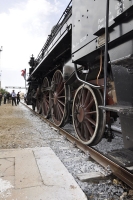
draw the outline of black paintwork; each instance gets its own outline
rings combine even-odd
[[[105,32],[106,0],[73,0],[72,5],[72,10],[70,9],[66,10],[67,16],[61,27],[60,31],[56,31],[56,37],[51,35],[52,38],[48,38],[44,46],[36,59],[35,58],[36,63],[31,70],[28,81],[34,81],[40,84],[42,80],[46,75],[51,77],[56,69],[62,70],[65,63],[72,58],[72,62],[83,66],[87,69],[89,68],[88,80],[92,79],[96,79],[99,69],[92,66],[96,66],[99,65],[100,52],[102,51],[103,60],[104,62],[104,54],[107,53],[108,57],[107,75],[109,79],[114,80],[117,99],[116,109],[103,106],[104,109],[113,110],[117,112],[120,117],[124,143],[126,148],[133,148],[133,116],[132,112],[133,104],[133,64],[132,60],[133,48],[133,1],[125,0],[109,0],[109,20],[108,33],[109,31],[108,40],[108,52],[105,51]],[[76,77],[74,72],[68,78],[67,84],[71,85],[76,82]],[[101,72],[101,77],[108,78],[103,75]],[[29,83],[33,88],[34,84]],[[120,59],[122,61],[115,62]],[[60,25],[58,22],[58,24],[57,29]],[[80,77],[85,77],[80,74]],[[117,110],[118,107],[122,109]]]

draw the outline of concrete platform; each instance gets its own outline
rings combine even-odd
[[[52,150],[48,147],[40,147],[42,148],[26,149],[4,150],[0,150],[0,199],[9,200],[87,200],[85,195],[75,181],[71,174],[70,174],[62,163]]]

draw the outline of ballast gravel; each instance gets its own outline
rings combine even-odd
[[[113,182],[114,178],[110,177],[104,180],[98,180],[85,182],[79,181],[78,174],[94,172],[100,172],[105,175],[109,174],[109,169],[105,169],[98,164],[90,158],[89,154],[84,154],[81,150],[77,148],[67,140],[54,129],[47,124],[40,118],[36,116],[28,109],[24,105],[20,104],[20,105],[16,107],[12,107],[10,104],[6,105],[3,104],[0,109],[4,109],[9,110],[6,108],[12,109],[12,113],[10,110],[10,117],[8,114],[8,111],[4,118],[4,111],[3,114],[3,120],[9,121],[10,119],[14,120],[17,118],[17,124],[12,127],[5,127],[5,130],[0,133],[0,149],[21,148],[29,148],[42,147],[49,146],[57,155],[68,170],[73,176],[77,182],[88,198],[90,200],[106,200],[133,199],[133,197],[128,197],[128,187],[127,187],[119,181],[115,181],[115,185]],[[113,149],[123,148],[122,138],[116,135],[112,142],[108,143],[106,139],[103,139],[95,148],[103,153],[107,153],[107,150],[110,151]],[[73,128],[71,124],[70,124],[66,126],[65,125],[65,129],[72,133],[74,136]],[[0,118],[0,130],[2,127],[2,122]],[[126,193],[127,191],[126,195],[122,195]],[[20,124],[18,121],[19,118]]]

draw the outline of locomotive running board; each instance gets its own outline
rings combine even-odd
[[[133,149],[118,149],[120,150],[115,150],[107,154],[106,156],[113,161],[123,167],[128,169],[129,171],[133,171]]]
[[[114,60],[113,59],[110,63],[114,65],[121,65],[127,68],[130,66],[131,67],[133,67],[132,64],[133,66],[133,54],[129,54],[131,55],[128,55],[124,57]]]
[[[123,106],[114,105],[110,105],[112,106],[108,105],[106,106],[99,106],[99,108],[105,110],[115,112],[124,113],[122,112],[127,113],[133,112],[133,107],[125,106],[121,105]]]

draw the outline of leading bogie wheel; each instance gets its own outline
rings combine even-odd
[[[105,112],[99,109],[97,105],[102,104],[102,97],[99,90],[93,90],[87,85],[81,85],[77,90],[74,97],[73,104],[72,112],[73,118],[73,123],[76,134],[79,140],[83,143],[90,146],[95,145],[101,140],[104,132],[105,124]]]

